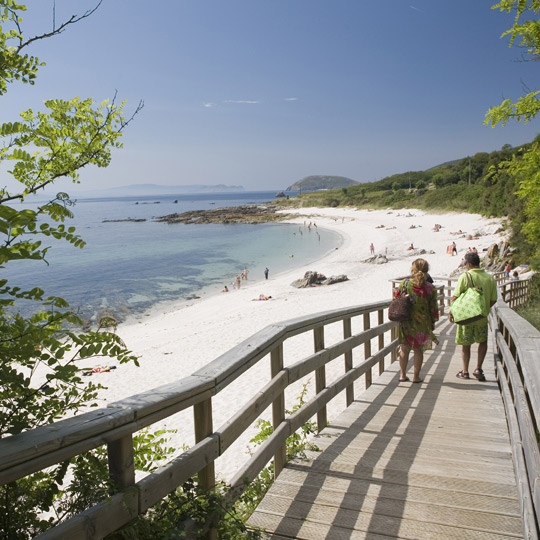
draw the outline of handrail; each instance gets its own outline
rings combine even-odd
[[[268,406],[272,405],[273,433],[234,477],[229,498],[236,499],[245,488],[246,479],[250,482],[274,458],[276,476],[285,464],[285,439],[315,414],[319,431],[326,426],[326,405],[345,389],[347,407],[354,399],[354,381],[364,375],[366,388],[371,384],[373,367],[379,365],[379,374],[385,370],[385,360],[390,354],[392,363],[397,357],[397,323],[386,320],[385,312],[391,300],[380,302],[334,310],[269,325],[188,377],[111,404],[106,408],[99,409],[0,440],[0,483],[5,484],[105,444],[108,448],[109,472],[115,492],[110,498],[42,534],[41,539],[78,539],[101,538],[127,524],[197,473],[200,485],[211,490],[215,484],[214,461],[225,452]],[[140,429],[187,408],[194,410],[195,445],[141,480],[135,482],[132,435]],[[268,355],[271,363],[271,378],[264,388],[254,391],[253,397],[216,430],[212,422],[212,398]],[[295,382],[315,372],[315,396],[289,417],[285,415],[284,398],[286,389]],[[289,338],[312,331],[314,338],[314,353],[304,358],[296,358],[284,364],[283,345]],[[326,365],[340,357],[344,357],[344,374],[331,381],[326,381]],[[328,325],[339,322],[343,324],[342,337],[335,338],[336,330],[324,334]]]
[[[496,371],[508,420],[522,516],[527,539],[538,539],[540,535],[539,523],[540,511],[540,453],[537,435],[540,431],[540,366],[538,361],[540,346],[540,332],[516,313],[503,300],[504,289],[500,289],[499,299],[490,313],[490,318]]]
[[[373,368],[378,365],[379,374],[385,370],[385,359],[390,355],[392,363],[397,359],[397,323],[387,321],[385,316],[390,300],[368,304],[329,311],[269,325],[188,377],[75,417],[0,440],[0,484],[10,482],[105,444],[108,448],[109,471],[115,491],[110,498],[40,535],[41,540],[68,538],[73,539],[101,538],[125,525],[148,509],[195,474],[203,488],[212,489],[215,484],[214,461],[225,452],[268,406],[272,405],[273,433],[233,477],[228,497],[234,501],[273,457],[276,477],[285,465],[285,440],[315,414],[319,431],[326,426],[326,405],[345,390],[347,407],[354,399],[354,381],[364,375],[366,389],[371,384]],[[135,482],[132,435],[140,429],[187,408],[192,408],[194,413],[195,445],[139,481]],[[212,398],[267,356],[270,360],[270,379],[262,389],[254,389],[252,398],[216,430],[212,421]],[[534,342],[535,348],[528,348],[528,337],[516,333],[516,319],[506,313],[510,308],[498,304],[493,312],[505,323],[503,335],[508,337],[509,349],[520,353],[517,358],[527,358],[526,366],[518,360],[521,377],[527,382],[525,393],[534,411],[540,411],[540,369],[529,359],[540,343]],[[285,412],[285,392],[290,385],[315,372],[315,395],[289,417]],[[288,339],[309,332],[313,333],[314,349],[312,354],[285,362],[283,345]],[[456,278],[433,278],[446,283],[437,285],[439,308],[442,314],[451,297]],[[326,381],[328,363],[344,357],[344,372],[334,380]],[[540,507],[539,480],[528,478],[532,482],[536,514]],[[328,325],[342,322],[342,334],[336,337],[337,330],[324,333]],[[523,457],[526,462],[532,460],[531,451]],[[498,315],[503,306],[505,311],[502,320]],[[514,390],[519,383],[512,379],[511,386]],[[518,334],[521,345],[515,346]],[[533,418],[538,428],[538,417]]]

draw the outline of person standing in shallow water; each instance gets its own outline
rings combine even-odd
[[[264,271],[265,280],[266,279],[268,279],[269,273],[269,269],[266,267]]]
[[[437,301],[437,294],[434,285],[427,280],[429,268],[428,262],[423,259],[416,259],[412,264],[410,277],[403,280],[396,291],[395,296],[402,294],[410,295],[413,300],[410,320],[400,323],[399,330],[400,355],[399,359],[400,367],[400,382],[406,382],[410,380],[406,374],[410,351],[413,350],[414,357],[413,366],[413,383],[421,383],[420,373],[423,363],[424,351],[431,349],[433,342],[437,345],[438,341],[433,332],[435,324],[439,317]]]

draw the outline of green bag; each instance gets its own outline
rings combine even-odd
[[[472,278],[467,271],[467,288],[452,304],[450,308],[453,320],[456,324],[468,324],[481,319],[486,316],[485,310],[486,306],[482,289],[474,286]]]

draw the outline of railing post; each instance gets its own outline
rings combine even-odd
[[[119,439],[109,442],[107,448],[108,457],[109,475],[111,481],[113,494],[135,484],[134,457],[134,453],[132,435],[130,434]]]
[[[367,340],[364,344],[364,358],[366,359],[370,358],[372,353],[371,348],[371,340]],[[365,372],[365,389],[369,388],[372,383],[372,370],[371,368]],[[370,313],[364,313],[363,318],[364,327],[364,331],[370,329]]]
[[[384,334],[380,334],[378,338],[378,349],[379,351],[383,349],[384,347]],[[378,325],[381,326],[384,322],[384,310],[379,310],[378,313]],[[384,357],[380,360],[379,365],[379,375],[381,375],[385,370],[385,361]]]
[[[352,336],[352,331],[351,318],[349,317],[343,320],[343,332],[344,340]],[[352,369],[353,363],[353,354],[351,349],[344,354],[344,367],[346,373]],[[350,406],[354,399],[354,388],[352,383],[346,387],[346,407]]]
[[[213,433],[212,406],[211,397],[194,405],[193,409],[194,413],[194,422],[195,442],[198,443]],[[213,460],[198,472],[198,481],[200,486],[204,489],[209,491],[215,489],[215,468]],[[217,540],[217,529],[211,528],[205,535],[205,540]]]
[[[285,401],[284,392],[282,391],[278,397],[272,402],[272,414],[273,428],[275,431],[285,418]],[[283,344],[281,343],[270,352],[271,365],[271,377],[274,378],[283,368]],[[286,460],[286,443],[280,447],[274,456],[274,479],[276,479],[285,466]]]
[[[398,338],[398,325],[395,326],[391,328],[391,341],[393,341]],[[393,363],[397,361],[398,355],[398,347],[397,347],[392,350],[391,355],[391,363]]]
[[[316,369],[315,374],[316,392],[317,394],[323,390],[326,386],[326,367],[324,365]],[[314,329],[314,347],[315,353],[324,349],[324,326],[321,326]],[[325,405],[317,413],[317,424],[319,432],[327,426],[327,410]]]

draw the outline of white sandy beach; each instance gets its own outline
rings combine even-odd
[[[241,289],[214,295],[201,301],[156,308],[151,314],[120,325],[118,332],[130,349],[140,355],[140,366],[122,365],[110,372],[92,375],[93,380],[109,387],[100,394],[102,406],[131,395],[146,391],[190,374],[271,323],[326,310],[367,303],[389,298],[391,291],[390,279],[408,274],[413,258],[407,248],[410,244],[429,253],[423,256],[430,264],[432,276],[447,276],[456,268],[468,247],[476,247],[481,254],[483,249],[502,239],[501,221],[468,214],[430,214],[417,210],[385,211],[305,208],[289,211],[299,215],[294,221],[304,227],[304,222],[315,222],[317,226],[335,230],[343,236],[344,244],[318,262],[281,275],[273,275],[270,268],[270,279],[250,274],[248,282],[243,281]],[[259,364],[214,399],[214,427],[218,428],[262,387],[269,379],[269,360],[263,359]],[[189,410],[158,425],[177,430],[170,443],[179,448],[193,444],[192,414]],[[226,478],[230,478],[240,463],[248,457],[245,451],[248,440],[256,430],[252,430],[217,462],[218,471]],[[289,286],[291,282],[302,277],[307,270],[315,270],[327,276],[346,274],[350,280],[335,285],[298,289]],[[313,353],[312,337],[291,340],[285,347],[285,365]],[[370,242],[374,244],[376,254],[386,254],[390,262],[380,265],[362,263],[370,254]],[[286,405],[291,408],[301,388],[297,386],[289,392]],[[344,400],[339,397],[329,411],[330,418],[342,409]],[[456,240],[458,256],[448,256],[446,247]],[[252,301],[262,293],[273,298],[267,301]],[[330,371],[329,380],[333,369],[342,374],[342,360]],[[433,232],[436,223],[442,226],[440,232]],[[450,234],[461,229],[466,236]],[[312,227],[306,234],[315,234],[316,228]],[[478,240],[466,240],[470,233]]]

